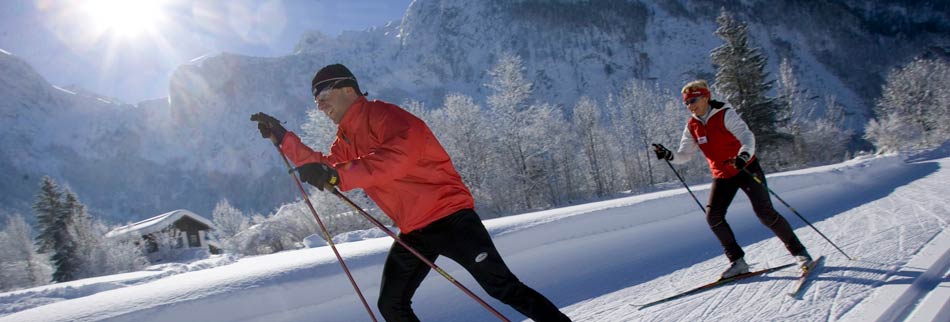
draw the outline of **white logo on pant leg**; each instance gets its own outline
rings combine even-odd
[[[480,253],[476,256],[475,261],[477,263],[482,261],[487,258],[488,254],[485,252],[481,252],[483,253]]]

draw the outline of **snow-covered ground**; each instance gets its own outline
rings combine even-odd
[[[834,165],[769,175],[770,187],[856,260],[849,261],[776,200],[776,208],[785,215],[812,254],[828,256],[818,276],[809,284],[801,300],[785,296],[795,279],[795,269],[787,269],[641,310],[630,304],[649,302],[715,279],[727,263],[697,206],[683,188],[490,220],[485,222],[511,269],[527,284],[543,293],[576,321],[946,321],[950,320],[950,230],[950,155],[946,148],[928,155],[862,158]],[[366,321],[370,320],[328,247],[319,247],[235,260],[226,258],[208,259],[203,264],[97,278],[0,294],[0,321]],[[431,274],[414,297],[414,308],[423,321],[493,321],[494,317],[437,274]],[[727,217],[756,269],[793,262],[782,246],[755,218],[745,197],[739,193]],[[392,241],[384,237],[344,243],[337,245],[370,304],[375,303],[383,260]],[[458,265],[442,258],[436,263],[512,320],[525,319],[514,310],[488,297]],[[708,184],[691,187],[703,201],[708,194]]]

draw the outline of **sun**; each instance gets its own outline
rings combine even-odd
[[[137,36],[145,32],[155,29],[157,24],[162,20],[163,10],[163,1],[157,0],[86,0],[82,8],[89,16],[97,30],[114,34],[118,36],[129,37]]]

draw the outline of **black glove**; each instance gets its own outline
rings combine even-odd
[[[746,152],[742,152],[734,158],[733,165],[734,165],[736,169],[742,170],[748,163],[751,158],[751,156]]]
[[[340,181],[338,173],[334,168],[322,163],[308,163],[301,166],[296,169],[299,172],[301,180],[310,184],[322,191],[325,189],[333,190],[334,186],[338,185]]]
[[[262,112],[259,113],[253,114],[250,119],[252,121],[258,122],[258,128],[263,138],[269,138],[273,136],[276,140],[278,145],[282,140],[287,131],[280,123],[277,119]]]
[[[673,160],[674,157],[672,151],[671,151],[666,148],[661,144],[653,144],[654,150],[656,154],[657,159],[664,159],[669,161]]]

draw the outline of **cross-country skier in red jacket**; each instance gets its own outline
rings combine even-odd
[[[475,210],[473,197],[452,164],[450,158],[424,121],[395,105],[377,100],[369,101],[361,91],[355,77],[344,65],[336,64],[319,69],[312,81],[312,93],[318,108],[338,126],[337,135],[328,154],[312,150],[303,144],[298,136],[284,129],[277,120],[263,113],[254,114],[251,119],[258,122],[262,136],[275,138],[283,152],[299,169],[301,179],[321,190],[337,187],[344,191],[360,188],[399,226],[401,239],[433,262],[442,254],[463,266],[490,295],[536,321],[571,321],[542,295],[522,283],[505,265]],[[384,265],[378,305],[380,312],[387,321],[419,321],[411,307],[411,298],[431,268],[397,243],[393,243]]]
[[[690,160],[700,150],[707,159],[713,177],[706,215],[707,222],[723,247],[726,255],[731,264],[722,274],[722,279],[748,272],[749,268],[744,259],[745,253],[736,241],[734,234],[725,219],[727,210],[738,190],[742,189],[748,197],[759,220],[772,231],[784,244],[787,249],[801,265],[811,261],[810,255],[794,233],[789,224],[773,207],[767,190],[764,173],[755,154],[755,137],[746,124],[735,111],[721,102],[712,100],[706,81],[698,80],[686,84],[681,91],[683,100],[692,115],[683,132],[679,147],[675,153],[660,144],[654,144],[657,159],[665,159],[675,164],[681,164]],[[760,178],[762,184],[756,183],[742,168]]]

